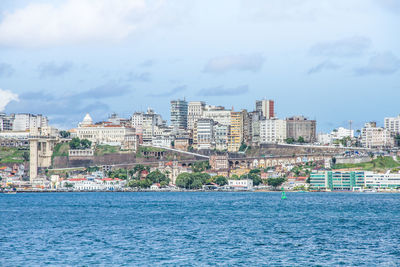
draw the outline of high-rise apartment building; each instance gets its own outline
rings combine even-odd
[[[185,129],[187,128],[188,110],[188,105],[187,101],[177,99],[179,100],[172,100],[171,103],[171,124],[175,130],[181,129]]]
[[[14,119],[12,125],[12,130],[15,131],[29,131],[30,129],[34,129],[43,128],[48,126],[48,121],[47,117],[40,115],[42,114],[35,115],[27,113],[19,113],[21,114],[16,114],[14,115]]]
[[[227,150],[228,146],[228,138],[230,130],[230,126],[217,123],[218,124],[214,124],[214,136],[215,148],[218,150]]]
[[[305,142],[315,142],[316,140],[316,121],[314,120],[309,120],[306,118],[302,116],[295,116],[286,119],[287,131],[287,138],[293,138],[296,142],[301,137],[303,138]]]
[[[396,134],[399,134],[400,132],[400,115],[396,117],[386,117],[384,120],[384,127],[385,129],[390,131]]]
[[[260,123],[260,143],[282,143],[285,141],[287,132],[286,125],[286,120],[274,119],[269,119],[265,120],[261,120]]]
[[[192,101],[194,102],[189,102],[188,107],[187,127],[187,129],[192,130],[194,129],[194,125],[197,120],[202,117],[203,112],[205,105],[205,103],[201,101]]]
[[[243,139],[243,112],[236,112],[232,111],[231,114],[231,119],[230,130],[228,138],[228,151],[230,151],[234,152],[238,151],[242,143]]]
[[[256,111],[257,111],[261,112],[263,116],[267,119],[270,119],[275,117],[274,101],[272,100],[257,100],[256,103]]]
[[[194,129],[193,140],[194,147],[197,149],[210,149],[214,148],[214,121],[211,119],[198,119],[195,123]]]

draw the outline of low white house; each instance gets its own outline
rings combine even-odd
[[[120,190],[125,186],[126,182],[126,181],[116,178],[111,178],[95,179],[91,178],[87,177],[89,178],[74,178],[68,179],[63,181],[61,185],[62,188],[68,188],[70,187],[66,185],[72,185],[71,189],[75,190],[84,191],[98,191],[96,190],[109,191]]]
[[[244,179],[240,180],[228,180],[228,182],[227,187],[231,189],[238,190],[252,190],[253,188],[253,180],[249,179]]]

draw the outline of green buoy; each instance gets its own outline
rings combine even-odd
[[[286,194],[283,187],[282,186],[281,200],[283,200],[287,198],[286,195]]]

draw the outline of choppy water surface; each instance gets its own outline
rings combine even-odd
[[[400,266],[400,194],[306,193],[287,193],[288,199],[282,201],[278,193],[200,193],[59,193],[0,195],[0,266],[71,265],[77,266],[88,265],[249,265],[308,265],[377,265]]]

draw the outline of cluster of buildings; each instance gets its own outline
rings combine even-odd
[[[115,113],[105,122],[94,123],[88,113],[76,129],[71,129],[71,137],[76,136],[82,139],[87,139],[97,144],[119,145],[127,149],[135,150],[139,144],[169,148],[173,147],[177,149],[186,150],[190,147],[196,150],[217,150],[234,152],[238,151],[242,144],[251,145],[266,143],[283,143],[288,138],[295,140],[302,138],[304,142],[316,142],[316,121],[308,119],[302,116],[297,116],[285,119],[276,118],[274,100],[262,100],[256,101],[255,110],[250,112],[246,110],[236,111],[220,106],[209,105],[201,101],[195,101],[177,100],[171,100],[170,119],[170,125],[158,114],[149,108],[146,112],[134,112],[130,118],[119,118]]]
[[[251,145],[265,143],[282,143],[288,138],[292,138],[297,141],[301,136],[305,142],[314,142],[316,139],[316,121],[307,119],[301,116],[293,117],[285,119],[276,118],[274,101],[270,100],[262,100],[256,101],[255,110],[250,112],[246,110],[237,111],[220,106],[209,105],[201,101],[195,101],[189,102],[180,99],[171,101],[171,124],[167,125],[160,115],[155,113],[150,108],[146,113],[140,112],[135,112],[131,118],[131,126],[136,129],[139,139],[139,143],[162,147],[174,147],[180,149],[186,149],[190,147],[197,150],[207,149],[208,150],[222,150],[234,152],[239,150],[242,144]]]
[[[400,189],[400,173],[390,173],[390,171],[383,173],[379,173],[368,171],[325,171],[313,171],[310,176],[310,190],[347,191],[356,191],[366,189]]]

